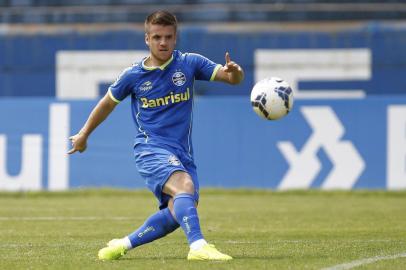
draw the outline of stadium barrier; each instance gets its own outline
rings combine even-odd
[[[201,184],[206,187],[241,187],[283,189],[301,188],[342,189],[406,189],[406,96],[377,96],[351,100],[298,100],[288,117],[278,121],[266,121],[259,118],[252,110],[247,96],[229,97],[197,97],[195,103],[194,134],[195,156]],[[136,170],[132,152],[133,137],[135,130],[131,117],[129,100],[121,103],[113,113],[95,132],[90,139],[88,149],[85,153],[68,156],[68,136],[78,131],[86,119],[96,101],[58,101],[53,98],[10,98],[0,100],[0,190],[62,190],[81,187],[104,187],[140,188],[145,185]]]

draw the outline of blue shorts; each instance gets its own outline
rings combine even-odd
[[[148,144],[137,144],[134,148],[134,154],[137,168],[141,176],[145,179],[147,186],[155,195],[159,202],[159,208],[163,209],[168,206],[168,202],[171,196],[163,193],[163,188],[166,182],[175,171],[183,171],[188,173],[191,177],[195,187],[194,198],[197,203],[199,199],[199,185],[197,176],[196,167],[192,159],[188,153],[172,148]]]

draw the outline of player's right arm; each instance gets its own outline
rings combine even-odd
[[[85,151],[87,146],[87,140],[89,136],[98,125],[103,122],[114,109],[118,103],[112,100],[108,92],[98,103],[94,108],[88,118],[86,122],[82,128],[77,134],[70,137],[71,145],[72,143],[72,148],[68,152],[68,154],[72,154],[78,151],[81,152]]]

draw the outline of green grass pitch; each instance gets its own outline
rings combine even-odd
[[[110,239],[124,236],[138,227],[144,219],[156,210],[156,201],[148,191],[102,190],[84,190],[55,193],[0,193],[0,269],[206,269],[358,269],[406,269],[406,192],[360,191],[345,192],[297,191],[283,192],[239,190],[205,190],[201,191],[201,201],[198,209],[204,235],[222,251],[236,258],[230,262],[188,262],[186,258],[188,247],[183,232],[179,230],[164,238],[131,251],[119,261],[102,262],[97,259],[97,252]],[[345,268],[336,266],[345,263],[351,263]],[[354,265],[354,261],[360,262],[359,266]]]

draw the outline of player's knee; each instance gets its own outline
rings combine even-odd
[[[171,196],[175,196],[182,193],[194,194],[194,192],[195,188],[191,177],[188,173],[182,171],[178,171],[172,174],[172,175],[165,185],[163,189],[164,193],[165,193]]]
[[[192,180],[189,174],[183,172],[178,175],[179,176],[178,183],[177,187],[176,194],[186,193],[190,194],[194,194],[194,185]]]
[[[184,193],[194,194],[194,185],[192,181],[189,176],[189,178],[185,179],[184,184],[183,182],[183,187]]]

